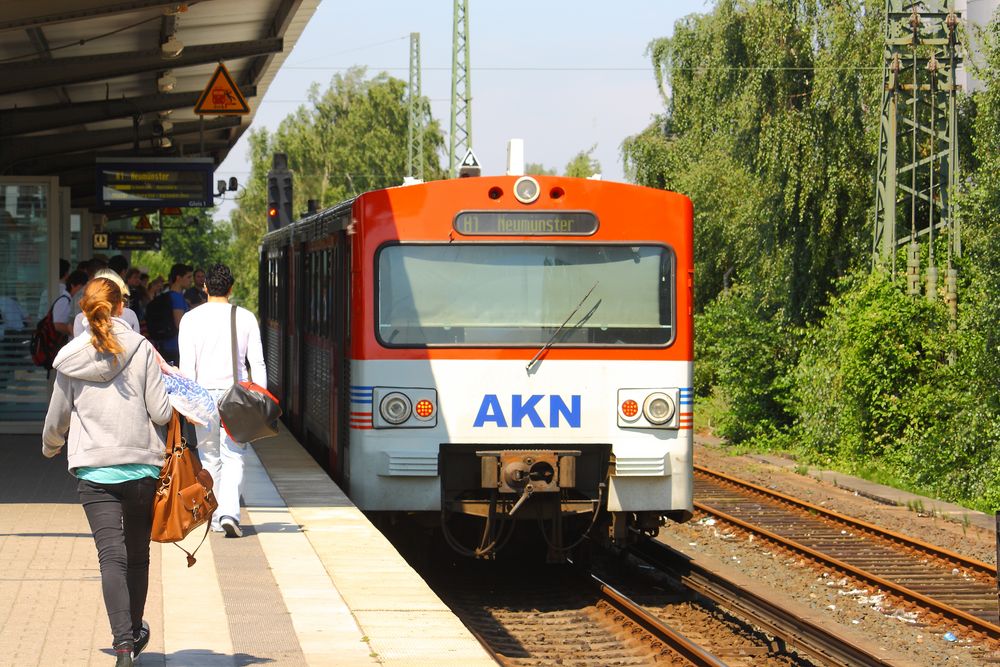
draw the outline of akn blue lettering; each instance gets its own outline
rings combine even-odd
[[[557,395],[550,395],[550,410],[549,415],[550,423],[550,427],[555,428],[559,427],[559,414],[565,417],[567,425],[573,428],[580,428],[581,424],[581,395],[571,395],[571,407],[568,407],[561,396]]]
[[[507,423],[503,411],[496,395],[490,394],[484,396],[483,400],[473,426],[477,428],[483,427],[487,421],[494,422],[498,428],[507,428]]]
[[[521,395],[512,395],[511,425],[515,428],[520,428],[524,417],[528,417],[533,427],[540,428],[544,427],[544,423],[535,408],[537,404],[543,397],[543,395],[533,395],[523,404]]]

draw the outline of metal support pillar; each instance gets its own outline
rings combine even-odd
[[[453,27],[453,47],[451,93],[451,107],[449,161],[449,173],[452,178],[458,176],[458,168],[472,144],[472,129],[469,26],[468,7],[468,0],[454,0]]]
[[[423,180],[424,174],[423,142],[424,132],[423,124],[424,112],[421,89],[420,40],[419,32],[410,33],[410,54],[408,100],[407,175]]]
[[[946,276],[954,270],[950,261],[962,253],[959,226],[951,201],[958,184],[958,156],[955,70],[960,63],[957,40],[959,17],[954,10],[955,0],[886,0],[886,15],[883,84],[872,253],[873,268],[881,264],[895,275],[897,249],[907,245],[907,290],[912,295],[920,294],[923,281],[928,299],[938,299],[935,239],[945,235],[948,261]],[[926,256],[928,264],[924,280],[920,279],[921,256]],[[925,253],[919,250],[924,236],[929,244]],[[909,234],[900,225],[909,222]],[[946,301],[950,298],[946,282]]]

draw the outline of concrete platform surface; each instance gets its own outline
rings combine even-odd
[[[152,544],[149,593],[145,612],[153,637],[137,665],[199,667],[256,665],[323,666],[416,665],[495,666],[480,644],[285,430],[279,435],[247,449],[243,517],[244,538],[230,539],[212,532],[197,553],[197,563],[188,569],[185,555],[173,545]],[[76,495],[76,480],[67,473],[65,454],[50,461],[41,456],[38,436],[5,436],[0,448],[0,665],[114,665],[94,541]],[[195,546],[203,534],[198,530],[185,541],[185,547]]]

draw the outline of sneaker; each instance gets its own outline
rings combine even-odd
[[[150,628],[147,622],[144,619],[138,632],[134,633],[133,638],[134,640],[132,654],[133,658],[138,657],[141,652],[146,648],[150,638]]]
[[[238,521],[230,516],[223,516],[220,520],[221,525],[226,534],[226,537],[232,538],[241,537],[242,533]]]
[[[128,644],[124,644],[115,647],[116,660],[115,667],[134,667],[134,662],[132,654],[132,646]]]

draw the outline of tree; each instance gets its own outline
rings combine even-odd
[[[133,254],[131,264],[137,267],[142,267],[153,277],[160,275],[167,277],[171,266],[176,263],[184,263],[196,268],[206,268],[214,263],[227,261],[232,235],[231,226],[226,221],[212,221],[213,209],[195,208],[184,208],[179,216],[161,216],[161,222],[163,226],[161,250],[156,252],[148,251],[138,251]]]
[[[648,47],[667,108],[645,131],[624,141],[623,150],[628,176],[641,184],[678,190],[693,197],[696,219],[696,303],[700,310],[724,289],[727,280],[753,283],[770,302],[779,302],[792,321],[800,324],[816,317],[834,281],[867,257],[880,85],[882,14],[857,0],[834,3],[810,0],[780,3],[745,0],[720,0],[711,13],[687,16],[676,23],[672,37],[656,40]]]
[[[527,163],[525,166],[525,174],[534,175],[557,175],[557,169],[548,169],[540,163]]]
[[[567,163],[564,176],[573,177],[586,178],[600,173],[601,169],[599,162],[591,156],[596,149],[596,144],[585,151],[581,151]]]
[[[255,309],[259,243],[266,230],[266,176],[273,152],[285,152],[294,178],[294,212],[304,212],[307,199],[318,200],[321,209],[369,190],[400,185],[406,175],[408,104],[406,83],[383,73],[367,79],[363,68],[354,68],[335,77],[323,93],[315,83],[309,91],[309,102],[284,119],[273,134],[263,130],[250,132],[251,175],[231,219],[235,235],[232,254],[237,281],[234,293],[244,306]],[[431,117],[427,100],[423,98],[424,128],[424,173],[427,181],[445,177],[439,159],[444,147],[444,140],[438,122]]]

